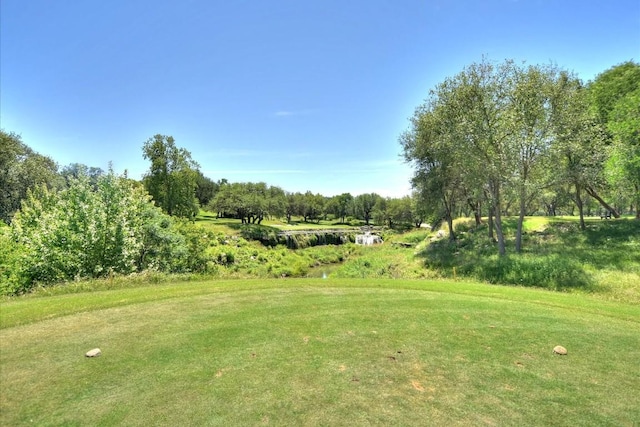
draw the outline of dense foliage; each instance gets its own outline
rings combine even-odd
[[[640,64],[629,61],[612,68],[600,74],[589,86],[589,91],[591,106],[596,112],[600,121],[610,133],[611,144],[610,149],[610,157],[606,166],[607,177],[616,199],[622,204],[635,205],[636,217],[640,219]]]
[[[19,209],[21,200],[25,198],[29,188],[43,184],[51,188],[59,187],[62,183],[57,173],[57,166],[53,160],[35,152],[24,143],[19,135],[6,132],[0,129],[0,220],[8,224],[15,212]]]
[[[151,166],[143,181],[145,187],[154,200],[157,206],[161,207],[167,214],[181,217],[192,218],[198,213],[199,205],[195,192],[198,185],[198,164],[192,160],[191,155],[187,150],[176,146],[173,137],[158,134],[146,141],[143,147],[144,158],[151,161]]]
[[[498,64],[485,60],[472,64],[456,75],[446,79],[431,90],[428,99],[416,109],[410,128],[400,139],[405,159],[414,165],[413,185],[428,206],[428,216],[447,219],[450,239],[456,239],[452,221],[463,211],[473,211],[478,225],[483,215],[488,217],[490,238],[497,236],[499,254],[505,255],[506,251],[502,217],[516,212],[519,218],[516,230],[515,251],[521,253],[523,217],[540,210],[541,204],[554,215],[559,204],[565,208],[571,200],[578,209],[581,229],[585,230],[584,211],[590,197],[601,205],[600,211],[618,218],[621,210],[637,202],[640,188],[638,125],[637,81],[639,66],[633,63],[624,64],[604,73],[588,88],[578,78],[555,66],[527,66],[508,61]],[[607,129],[615,136],[613,145],[608,144]]]
[[[11,235],[4,229],[2,235],[3,243],[11,242],[0,255],[7,266],[2,273],[4,277],[1,290],[3,294],[24,292],[37,284],[45,284],[82,278],[103,277],[115,274],[128,274],[149,269],[163,271],[189,271],[206,268],[206,264],[198,264],[205,246],[198,242],[192,245],[193,236],[188,223],[179,223],[156,207],[141,185],[124,177],[118,176],[111,172],[98,177],[94,186],[86,174],[70,179],[68,188],[58,191],[52,191],[43,186],[29,190],[20,210],[15,216],[11,225]]]

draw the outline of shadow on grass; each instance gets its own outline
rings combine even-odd
[[[431,242],[417,255],[424,259],[424,265],[448,277],[457,275],[470,277],[491,283],[541,287],[556,290],[564,290],[573,288],[592,289],[596,284],[588,271],[605,269],[621,271],[637,271],[640,265],[640,220],[589,221],[585,232],[579,229],[577,220],[550,220],[546,228],[523,234],[523,253],[513,254],[515,227],[515,220],[508,219],[505,223],[508,256],[498,257],[496,245],[488,239],[486,226],[477,229],[460,230],[458,241],[439,240]]]

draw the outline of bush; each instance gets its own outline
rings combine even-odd
[[[28,287],[28,279],[22,267],[22,259],[25,253],[25,247],[17,243],[11,237],[10,228],[4,225],[4,223],[0,223],[0,253],[0,295],[7,295],[23,293]]]
[[[478,263],[472,274],[476,278],[497,284],[513,284],[527,286],[543,287],[549,289],[558,290],[581,287],[587,287],[591,284],[591,280],[580,265],[574,261],[558,256],[541,257],[522,255],[500,257],[490,257]]]
[[[176,231],[184,237],[183,246],[180,251],[184,256],[176,259],[171,269],[180,272],[194,272],[199,273],[208,272],[211,266],[211,257],[207,255],[207,249],[216,239],[214,234],[207,231],[198,225],[186,219],[180,219],[176,221]]]
[[[19,267],[12,267],[11,277],[21,277],[21,286],[12,285],[11,289],[4,288],[3,293],[17,293],[26,291],[37,283],[48,284],[76,279],[105,277],[115,274],[129,274],[149,269],[168,272],[198,271],[203,266],[207,265],[201,245],[204,238],[202,232],[185,223],[177,223],[153,204],[150,197],[141,186],[125,177],[116,176],[111,172],[99,178],[94,187],[87,176],[82,176],[70,182],[69,188],[58,192],[50,191],[44,186],[30,191],[12,222],[12,247],[21,254]]]

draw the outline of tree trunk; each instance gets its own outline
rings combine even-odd
[[[640,185],[636,184],[634,184],[635,194],[636,192],[635,206],[635,210],[636,214],[635,217],[636,219],[640,219]]]
[[[481,225],[481,221],[480,202],[478,201],[474,201],[471,199],[467,199],[467,202],[469,206],[472,210],[474,214],[475,223],[476,227],[480,226]]]
[[[603,200],[596,192],[591,186],[585,186],[585,191],[591,196],[597,200],[603,207],[609,211],[614,218],[620,218],[620,214],[612,207]]]
[[[442,199],[444,204],[445,212],[445,216],[447,221],[449,232],[449,241],[455,241],[456,237],[453,226],[453,204],[450,199],[448,201],[446,193],[442,195]]]
[[[503,230],[502,228],[501,215],[499,207],[497,207],[495,214],[495,225],[498,243],[499,256],[503,256],[506,255],[506,249]]]
[[[522,248],[522,241],[523,223],[525,214],[526,206],[526,190],[523,184],[520,190],[519,216],[518,219],[516,235],[515,249],[517,253],[520,253]]]
[[[491,241],[493,242],[497,241],[495,239],[494,233],[493,208],[491,205],[488,210],[488,236]]]
[[[499,256],[506,256],[506,249],[503,230],[502,227],[501,215],[502,215],[501,209],[501,205],[500,182],[494,182],[490,183],[492,195],[493,195],[493,202],[495,218],[495,227],[497,236],[498,244]]]
[[[452,215],[447,215],[447,221],[449,232],[449,240],[453,242],[454,241],[456,240],[456,237],[453,226],[453,220],[451,216]]]
[[[580,224],[580,229],[584,231],[586,228],[583,211],[583,202],[581,196],[581,186],[578,184],[575,185],[576,189],[576,204],[578,208],[579,212]]]

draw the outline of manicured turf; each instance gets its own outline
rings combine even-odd
[[[445,281],[290,279],[197,282],[44,297],[21,298],[1,303],[0,356],[0,425],[533,425],[637,425],[640,421],[640,369],[640,306],[602,301],[583,295]],[[100,346],[103,356],[88,360],[83,353]],[[568,356],[553,355],[552,348],[559,343],[569,350]]]

